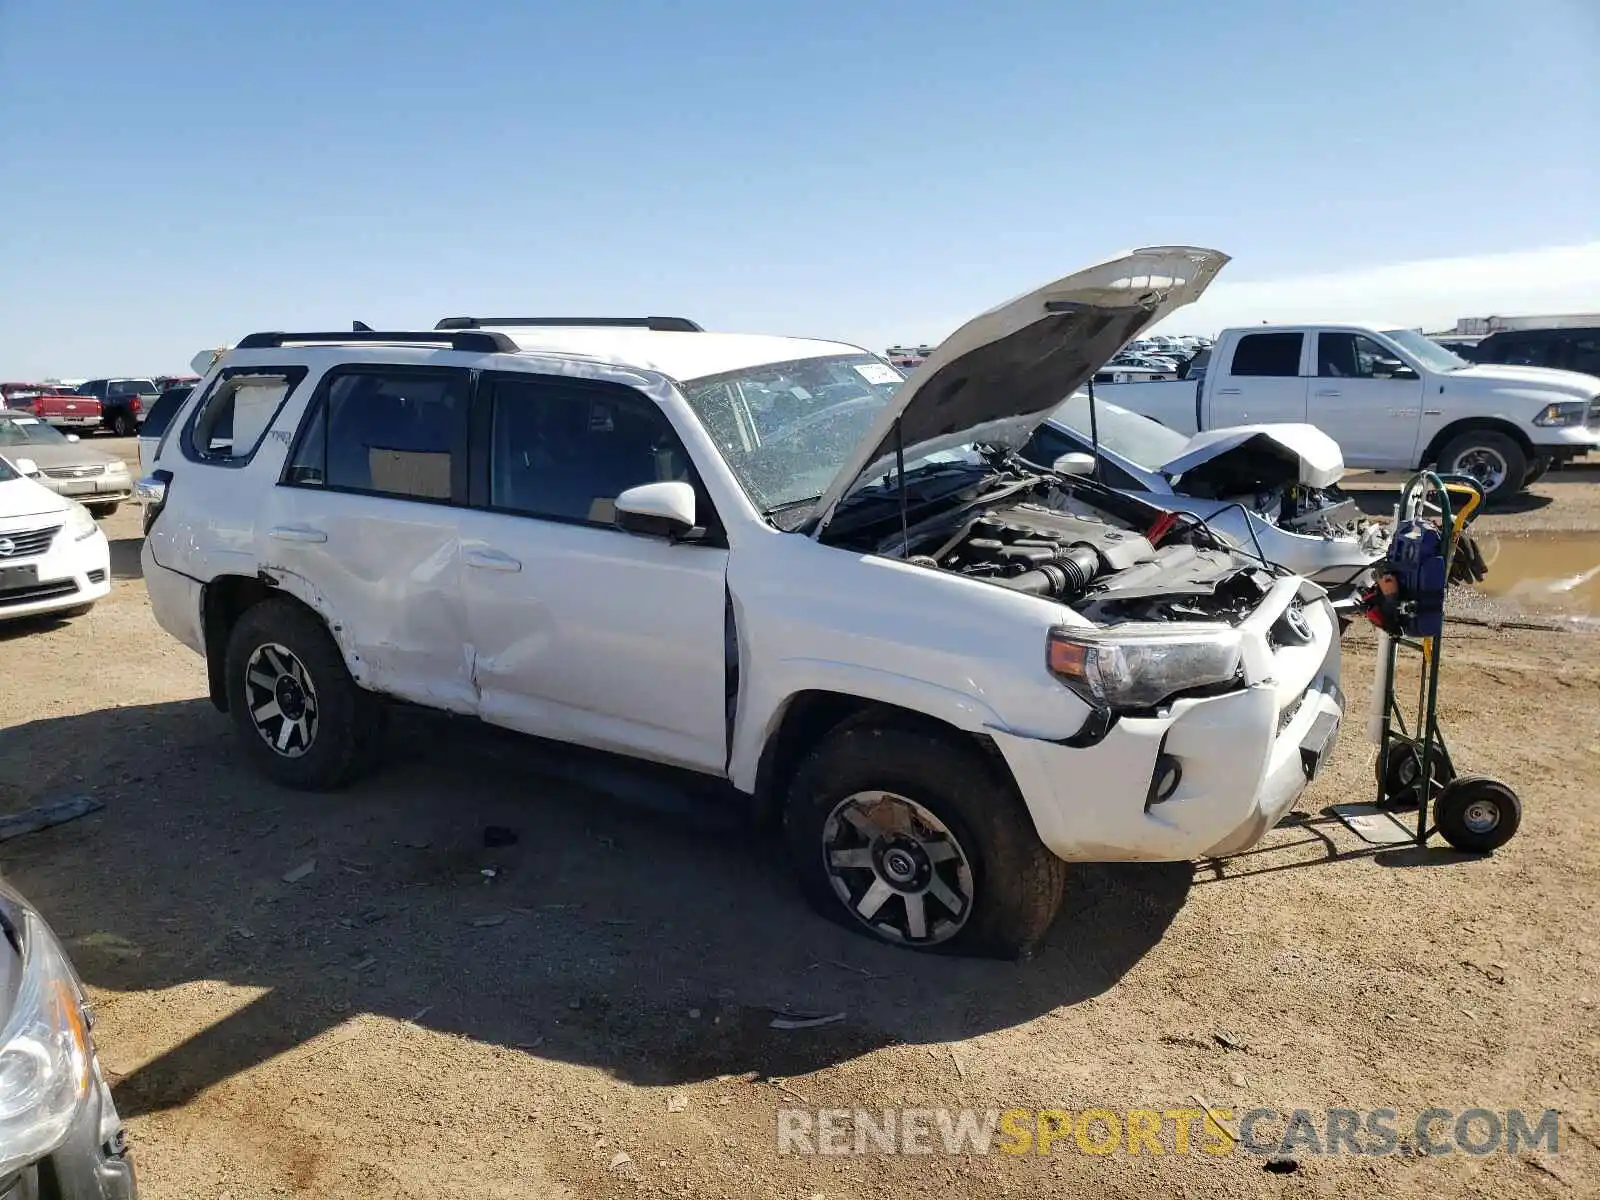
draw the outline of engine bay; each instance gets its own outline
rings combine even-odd
[[[927,568],[953,572],[1000,587],[1061,602],[1098,624],[1126,621],[1240,621],[1259,605],[1279,572],[1221,542],[1196,518],[1178,517],[1086,480],[1012,472],[993,478],[938,515],[909,524],[903,538],[898,523],[872,522],[873,538],[849,538],[852,547],[906,560]]]

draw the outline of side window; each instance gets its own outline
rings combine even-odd
[[[179,387],[166,390],[151,407],[140,429],[140,438],[159,438],[164,432],[193,389],[189,387]]]
[[[683,446],[660,407],[647,397],[625,386],[547,376],[503,376],[493,379],[489,469],[489,506],[498,510],[557,520],[611,526],[616,496],[629,488],[647,483],[679,480],[695,483],[703,506],[706,502]]]
[[[307,370],[303,365],[270,369],[255,367],[227,368],[218,375],[190,418],[183,441],[187,456],[198,461],[243,464],[251,459],[288,395],[305,377]]]
[[[1280,377],[1295,377],[1299,375],[1301,353],[1304,335],[1298,331],[1242,335],[1234,352],[1231,374],[1235,376]]]
[[[1566,365],[1567,369],[1600,376],[1600,333],[1591,333],[1574,336],[1569,344]]]
[[[1497,349],[1496,360],[1502,364],[1541,366],[1547,365],[1548,343],[1543,339],[1524,337],[1504,339]]]
[[[465,370],[396,366],[348,368],[328,374],[303,419],[298,442],[283,475],[283,483],[430,501],[450,502],[465,481],[467,414],[471,379]]]
[[[1318,376],[1322,378],[1349,378],[1382,379],[1392,378],[1396,370],[1405,366],[1390,349],[1362,335],[1348,332],[1326,332],[1318,334]]]

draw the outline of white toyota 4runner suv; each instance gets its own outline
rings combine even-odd
[[[212,701],[235,720],[249,754],[269,777],[295,788],[335,788],[375,763],[389,698],[719,778],[781,818],[796,870],[808,896],[834,918],[897,944],[1006,955],[1027,952],[1060,906],[1065,860],[1182,860],[1247,848],[1292,805],[1333,745],[1342,711],[1336,620],[1321,588],[1227,548],[1195,520],[1161,532],[1161,512],[1081,477],[1026,466],[1014,449],[1127,340],[1205,290],[1226,256],[1177,246],[1142,250],[1068,276],[976,318],[952,336],[910,378],[854,345],[704,331],[684,320],[445,319],[427,333],[252,334],[216,361],[164,434],[141,492],[148,507],[143,569],[158,622],[208,660]]]

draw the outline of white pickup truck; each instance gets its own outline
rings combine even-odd
[[[1382,324],[1327,324],[1323,325],[1265,325],[1227,329],[1218,339],[1202,374],[1174,382],[1120,384],[1106,397],[1183,433],[1247,424],[1301,422],[1317,426],[1339,442],[1346,465],[1355,469],[1412,470],[1428,466],[1477,478],[1491,498],[1502,498],[1522,490],[1555,464],[1600,448],[1600,378],[1574,372],[1531,367],[1470,364],[1419,333]]]

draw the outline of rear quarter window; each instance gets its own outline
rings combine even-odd
[[[185,426],[182,439],[184,455],[192,461],[235,466],[249,462],[289,396],[304,379],[309,370],[303,365],[225,368],[211,384]]]

